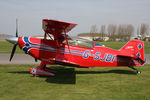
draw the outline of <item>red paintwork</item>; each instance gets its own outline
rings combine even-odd
[[[79,65],[79,67],[106,67],[123,66],[127,66],[132,62],[127,62],[127,60],[131,60],[133,58],[136,58],[136,53],[137,55],[138,50],[133,50],[133,53],[131,52],[132,50],[130,49],[124,50],[124,52],[121,48],[121,50],[116,50],[109,48],[101,46],[96,46],[93,48],[88,48],[76,46],[69,46],[69,47],[71,51],[73,50],[81,52],[83,52],[82,55],[75,55],[68,53],[61,53],[60,50],[63,49],[68,49],[68,46],[65,44],[61,43],[60,49],[59,47],[57,50],[56,42],[54,41],[49,40],[41,39],[36,38],[28,37],[31,42],[35,44],[44,45],[45,47],[49,47],[56,48],[56,50],[57,52],[43,50],[35,49],[33,48],[28,51],[29,54],[35,58],[36,58],[42,61],[46,61],[51,63],[52,61],[56,61],[60,62],[69,63],[77,65]],[[19,44],[20,48],[23,48],[25,43],[23,40],[24,37],[20,37],[19,40]],[[104,59],[105,54],[106,55],[109,54],[113,55],[113,57],[110,58],[112,59],[108,62],[105,60],[108,59],[109,61],[108,56],[106,57],[104,61],[100,59]],[[133,40],[128,43],[133,42],[141,43],[143,47],[143,44],[143,42],[141,41]],[[98,52],[101,53],[100,58],[98,59],[98,56],[97,56],[94,54]],[[142,56],[143,61],[144,59],[143,51],[144,49],[142,48],[140,52],[141,52]],[[90,55],[92,54],[94,56],[90,56],[87,58],[82,57],[85,55]],[[120,59],[118,59],[123,61],[117,61],[118,56],[120,56]],[[39,47],[41,46],[37,46],[31,45],[33,47]],[[132,63],[132,65],[138,65],[133,63]],[[134,49],[136,46],[136,44],[134,48],[134,44],[133,47]],[[86,51],[90,51],[86,53],[85,53]],[[93,58],[97,58],[97,59],[96,60]],[[114,60],[112,60],[113,58],[114,57]],[[132,56],[133,54],[133,57]]]
[[[50,34],[51,33],[54,37],[55,40],[51,40],[35,38],[31,37],[19,37],[18,42],[19,45],[21,49],[22,49],[27,53],[37,59],[41,60],[41,63],[40,68],[42,69],[36,68],[34,69],[37,70],[43,70],[43,66],[47,64],[66,64],[71,66],[84,67],[109,67],[126,66],[130,66],[143,65],[144,63],[144,45],[142,41],[133,40],[129,41],[126,45],[119,50],[116,50],[102,46],[98,46],[96,45],[92,48],[81,47],[74,45],[70,45],[62,43],[63,40],[65,40],[65,35],[64,30],[67,32],[71,30],[77,24],[63,22],[54,20],[43,19],[44,23],[48,23],[45,25],[47,25],[45,29],[44,30],[46,34]],[[37,73],[33,74],[36,75],[40,75]],[[30,71],[33,72],[32,68]],[[45,76],[45,73],[42,75]]]

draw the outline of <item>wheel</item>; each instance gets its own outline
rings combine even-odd
[[[141,74],[141,71],[137,71],[137,74]]]

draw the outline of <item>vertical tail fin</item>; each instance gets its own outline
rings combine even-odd
[[[145,61],[143,60],[145,59],[144,56],[144,42],[142,41],[136,40],[132,40],[130,41],[122,47],[119,51],[120,51],[120,55],[122,56],[126,56],[134,58],[134,60],[138,61],[140,64],[144,64]]]

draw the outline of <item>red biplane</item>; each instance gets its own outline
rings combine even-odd
[[[53,71],[52,71],[45,66],[48,64],[57,64],[71,66],[82,68],[95,67],[110,67],[127,66],[132,69],[136,70],[137,73],[141,73],[133,67],[136,66],[142,66],[144,63],[144,45],[143,41],[133,40],[130,41],[126,44],[120,49],[116,50],[106,47],[102,45],[96,44],[92,41],[89,41],[81,39],[74,39],[70,40],[68,35],[67,34],[70,30],[76,26],[77,24],[60,21],[48,19],[43,19],[43,29],[45,33],[44,38],[45,39],[41,39],[32,37],[28,37],[24,36],[18,37],[17,27],[16,30],[16,37],[8,37],[6,40],[14,44],[14,45],[10,58],[10,62],[13,56],[17,45],[26,53],[37,59],[41,61],[41,65],[35,68],[31,68],[30,71],[33,75],[42,76],[52,76],[54,75]]]

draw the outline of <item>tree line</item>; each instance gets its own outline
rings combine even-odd
[[[135,33],[135,27],[131,24],[121,24],[117,26],[118,25],[113,24],[109,24],[106,28],[106,25],[101,25],[100,29],[99,31],[97,25],[92,25],[90,31],[91,32],[85,33],[81,33],[77,35],[80,36],[87,36],[92,37],[93,40],[96,40],[103,41],[104,37],[109,37],[109,41],[118,41],[116,40],[122,41],[126,41],[130,40],[131,36],[134,36],[134,32],[136,36],[140,36],[140,38],[141,40],[145,38],[145,36],[148,36],[149,34],[149,25],[147,24],[141,24],[138,28],[137,26],[137,30]]]

